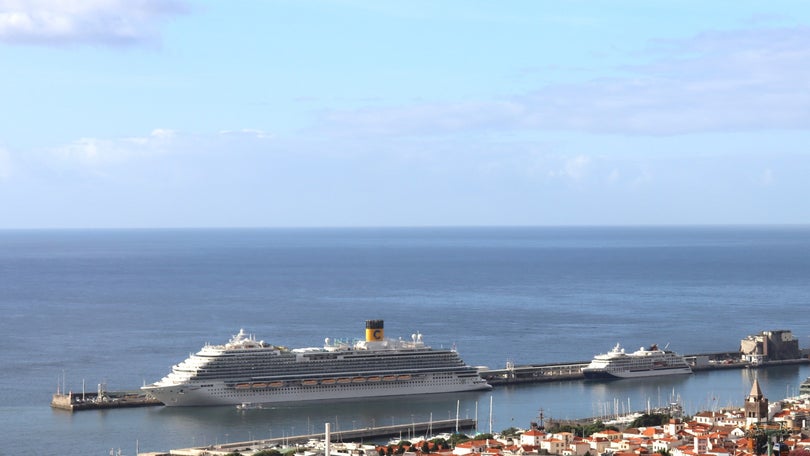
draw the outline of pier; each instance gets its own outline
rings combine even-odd
[[[507,367],[503,369],[489,369],[479,370],[479,374],[489,383],[494,386],[508,384],[533,383],[567,380],[580,380],[584,378],[581,369],[589,364],[587,362],[575,362],[571,363],[516,365],[507,364]]]
[[[480,369],[479,374],[489,383],[494,386],[503,385],[573,380],[580,380],[584,379],[581,369],[590,363],[582,360],[577,362],[544,364],[514,365],[510,363],[503,369]],[[810,360],[804,350],[802,358],[785,360],[767,361],[756,363],[741,361],[739,352],[722,352],[685,355],[685,359],[694,372],[723,369],[762,368],[791,364],[810,364]]]
[[[53,395],[51,403],[52,408],[70,411],[105,409],[135,407],[154,406],[163,405],[163,403],[142,393],[133,391],[129,392],[124,391],[122,392],[103,392],[100,394],[96,392],[88,393],[78,393],[70,392],[66,394],[57,393]]]
[[[414,439],[418,436],[429,436],[436,432],[459,432],[473,430],[478,426],[475,419],[452,419],[396,425],[372,427],[340,431],[331,431],[329,440],[333,442],[352,442],[371,441],[394,437],[400,437],[404,440]],[[222,455],[235,452],[254,452],[284,446],[294,446],[306,444],[312,441],[325,440],[325,433],[308,434],[219,444],[181,449],[175,449],[165,453],[141,453],[142,456],[183,456]]]

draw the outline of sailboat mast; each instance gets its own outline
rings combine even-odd
[[[493,417],[493,397],[491,394],[490,399],[490,404],[489,423],[489,431],[490,435],[492,433]]]

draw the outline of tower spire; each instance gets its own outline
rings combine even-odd
[[[751,391],[745,402],[746,423],[749,429],[752,425],[768,421],[768,399],[764,397],[757,378],[755,379],[751,389]]]
[[[749,400],[755,399],[758,400],[762,398],[763,396],[758,380],[758,379],[755,378],[751,391],[749,395]]]

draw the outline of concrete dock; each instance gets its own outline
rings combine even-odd
[[[152,406],[164,405],[163,403],[142,393],[133,391],[125,391],[121,392],[102,392],[101,396],[98,392],[86,393],[78,393],[70,392],[66,394],[62,394],[58,393],[53,395],[51,403],[52,408],[70,411],[105,409]]]

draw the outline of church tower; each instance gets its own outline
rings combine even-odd
[[[757,379],[755,379],[750,394],[746,399],[744,407],[746,418],[746,424],[749,428],[754,424],[767,422],[768,418],[768,399],[763,395]]]

